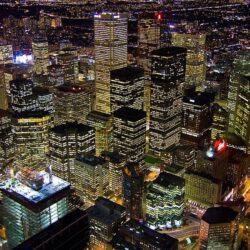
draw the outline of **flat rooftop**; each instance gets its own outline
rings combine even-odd
[[[114,112],[114,116],[115,118],[119,118],[123,120],[128,120],[134,122],[135,122],[141,119],[146,118],[146,112],[142,111],[144,110],[139,110],[127,107],[122,107]],[[146,124],[145,122],[145,126],[146,128]]]
[[[143,77],[144,76],[144,72],[141,68],[133,66],[128,66],[123,68],[114,70],[111,71],[111,80],[120,79],[118,80],[127,81],[131,81],[139,77]]]
[[[107,161],[102,157],[97,157],[94,155],[80,155],[76,157],[76,161],[81,162],[94,167],[98,165],[102,165],[106,163]]]
[[[167,47],[155,50],[152,52],[152,56],[161,56],[165,57],[164,56],[168,57],[169,56],[173,56],[179,54],[187,53],[187,49],[182,47],[168,46],[170,47]]]
[[[44,179],[44,184],[40,190],[35,190],[28,186],[22,183],[16,179],[8,179],[0,188],[4,195],[6,195],[17,202],[30,209],[35,211],[39,210],[43,210],[46,206],[48,200],[55,198],[55,202],[64,196],[66,196],[70,190],[70,183],[67,182],[53,175],[52,178],[52,182],[50,182],[48,173],[44,171],[40,172]],[[51,201],[50,203],[49,205],[51,205]]]
[[[95,130],[91,127],[87,125],[76,123],[78,122],[67,122],[66,124],[62,124],[54,127],[50,129],[50,132],[57,133],[55,134],[60,134],[64,135],[72,131],[72,132],[83,133],[87,133],[92,130],[94,131]]]

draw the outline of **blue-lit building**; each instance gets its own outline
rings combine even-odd
[[[1,188],[3,198],[1,207],[4,217],[3,219],[6,230],[7,239],[9,248],[11,249],[21,243],[25,240],[36,234],[67,214],[69,210],[69,204],[70,184],[67,182],[51,174],[44,171],[40,172],[33,171],[29,169],[25,169],[17,173],[15,179],[8,179]]]

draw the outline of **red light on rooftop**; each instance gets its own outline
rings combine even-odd
[[[227,147],[227,143],[225,142],[226,141],[220,138],[219,138],[215,140],[213,144],[213,149],[214,147],[215,152],[220,153],[224,151]]]
[[[163,18],[163,14],[160,12],[156,12],[155,15],[156,20],[159,22],[161,22]]]

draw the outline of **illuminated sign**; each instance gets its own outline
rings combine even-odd
[[[14,61],[15,61],[16,64],[32,64],[33,62],[33,60],[32,55],[28,55],[22,54],[24,55],[18,55],[16,56]]]
[[[216,139],[213,144],[213,149],[214,147],[215,152],[220,153],[224,151],[227,147],[227,143],[223,139],[219,138],[220,139]]]

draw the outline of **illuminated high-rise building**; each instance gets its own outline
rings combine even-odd
[[[149,124],[150,114],[150,102],[151,70],[151,55],[152,51],[158,49],[160,46],[160,27],[159,23],[162,18],[162,13],[147,13],[143,14],[139,17],[138,28],[138,65],[143,68],[144,72],[145,79],[144,90],[144,111],[146,111],[147,117],[147,124]]]
[[[53,168],[53,173],[57,176],[67,181],[68,181],[74,185],[74,180],[75,176],[74,169],[74,159],[80,154],[95,153],[95,133],[94,129],[86,125],[75,123],[68,123],[56,126],[49,130],[49,149],[50,163]]]
[[[47,69],[49,61],[48,54],[48,40],[39,35],[36,35],[32,43],[32,47],[34,60],[33,72],[38,75],[43,74],[47,75],[48,70]]]
[[[160,228],[162,229],[176,227],[181,227],[182,223],[184,207],[185,180],[181,177],[164,172],[162,172],[151,184],[148,190],[146,198],[146,222],[149,227],[153,229]]]
[[[100,156],[103,151],[110,151],[111,149],[111,144],[112,136],[111,138],[112,126],[112,119],[111,115],[104,113],[96,111],[91,111],[87,117],[87,124],[92,127],[95,128],[95,138],[96,156]]]
[[[240,77],[239,86],[239,90],[238,94],[237,99],[235,114],[234,129],[234,133],[244,141],[247,147],[247,153],[250,154],[250,74],[248,71],[248,75],[243,75]],[[250,65],[250,56],[249,58],[249,67]]]
[[[211,109],[211,103],[213,99],[208,93],[196,92],[184,94],[183,101],[182,120],[182,124],[181,143],[184,144],[192,145],[196,147],[202,147],[206,144],[210,142],[210,129],[212,120]]]
[[[103,113],[110,114],[111,110],[110,95],[110,71],[113,70],[125,67],[127,66],[127,17],[122,14],[107,13],[103,13],[95,16],[94,21],[95,43],[95,70],[96,92],[96,97],[95,110]]]
[[[182,99],[182,88],[185,81],[186,50],[185,48],[175,47],[166,47],[152,52],[152,74],[151,78],[152,82],[151,89],[150,122],[149,149],[152,154],[159,155],[166,150],[179,143],[181,132]]]
[[[6,64],[13,63],[13,52],[12,45],[8,44],[6,41],[2,40],[0,40],[0,65],[4,65]]]
[[[31,113],[23,113],[14,117],[14,121],[13,128],[15,143],[17,153],[28,153],[36,155],[40,155],[41,157],[45,157],[49,150],[49,138],[48,131],[51,125],[51,117],[48,113],[35,112]]]
[[[138,163],[140,166],[144,166],[144,162],[146,145],[146,115],[144,111],[126,107],[122,107],[113,113],[113,148],[119,152],[122,156],[126,158],[127,161],[132,162]]]
[[[175,46],[183,47],[187,49],[186,68],[185,87],[193,86],[197,87],[197,90],[202,90],[202,87],[205,81],[206,71],[206,56],[205,51],[206,35],[204,34],[199,33],[195,34],[189,33],[173,33],[172,36],[172,45]]]
[[[122,194],[123,174],[122,170],[123,170],[124,167],[126,162],[124,157],[121,156],[118,152],[114,151],[115,152],[103,152],[102,156],[108,161],[109,167],[109,187],[110,191],[114,194],[117,199],[120,199]]]
[[[73,85],[78,83],[78,70],[79,72],[78,65],[78,61],[77,54],[75,54],[75,50],[72,48],[73,49],[68,48],[70,49],[65,48],[65,50],[61,51],[60,52],[58,56],[58,64],[62,69],[64,80],[65,83],[69,83]]]
[[[7,110],[8,108],[8,99],[7,95],[6,86],[4,80],[4,71],[2,66],[0,66],[0,109]]]
[[[237,227],[237,221],[236,223],[238,213],[232,209],[227,207],[212,207],[208,209],[202,217],[200,228],[200,236],[199,234],[200,248],[202,250],[208,249],[215,250],[224,249],[226,250],[235,249],[234,241],[238,230]]]
[[[0,109],[0,168],[4,169],[3,168],[14,158],[14,138],[11,126],[11,116],[9,112]]]
[[[199,214],[206,209],[210,207],[212,207],[221,200],[222,188],[222,182],[205,174],[200,173],[196,173],[189,171],[188,171],[184,174],[185,184],[185,199],[186,205],[189,209],[191,211],[195,214]]]
[[[12,111],[16,114],[19,114],[23,113],[40,111],[43,112],[54,113],[53,99],[53,95],[47,88],[39,87],[34,87],[34,85],[33,81],[26,79],[18,79],[10,81],[10,87],[11,107]]]
[[[90,248],[93,249],[99,248],[104,249],[111,249],[110,243],[114,236],[117,232],[120,227],[126,220],[126,211],[124,207],[102,197],[100,197],[95,201],[95,205],[89,208],[87,211],[89,217],[90,225]]]
[[[48,67],[48,76],[49,86],[56,87],[60,86],[64,84],[64,76],[62,66],[58,64],[53,64],[49,66]]]
[[[227,137],[226,136],[228,125],[228,117],[229,115],[226,109],[225,109],[221,106],[219,104],[215,103],[213,106],[212,111],[212,119],[211,136],[211,140],[213,141],[218,137],[223,138]]]
[[[111,71],[111,83],[110,87],[111,91],[110,96],[111,94],[111,111],[112,113],[118,109],[122,107],[128,107],[136,109],[143,109],[143,100],[144,78],[144,73],[142,69],[137,67],[128,66],[123,68]]]
[[[227,105],[229,114],[229,118],[228,131],[234,133],[235,131],[236,112],[238,105],[237,105],[241,98],[239,98],[240,94],[240,88],[244,90],[244,86],[241,86],[241,81],[243,80],[244,76],[249,77],[250,67],[250,52],[248,51],[243,51],[238,53],[233,63],[233,69],[230,76],[228,94],[228,101]],[[248,92],[249,94],[249,90],[248,88]],[[245,98],[243,95],[243,99]]]
[[[144,215],[143,207],[145,187],[144,189],[144,173],[140,167],[139,164],[135,163],[128,162],[123,169],[123,205],[126,209],[127,216],[128,218],[137,219],[135,220],[143,219]]]
[[[101,157],[97,157],[93,155],[79,155],[75,161],[75,186],[76,194],[85,202],[85,206],[93,205],[96,199],[100,196],[104,196],[104,197],[108,195],[109,187],[109,176],[108,163],[105,159]]]
[[[91,109],[91,94],[89,89],[76,85],[62,85],[57,88],[55,92],[54,103],[55,110],[55,114],[54,123],[58,125],[58,124],[62,124],[66,122],[71,122],[78,121],[78,123],[85,123],[88,115]]]
[[[69,206],[70,184],[57,177],[43,171],[41,172],[37,172],[26,168],[17,173],[14,180],[16,184],[13,186],[13,179],[8,179],[1,188],[3,199],[2,201],[4,213],[3,220],[6,228],[8,244],[10,249],[16,246],[25,240],[36,234],[67,214],[69,210]]]

